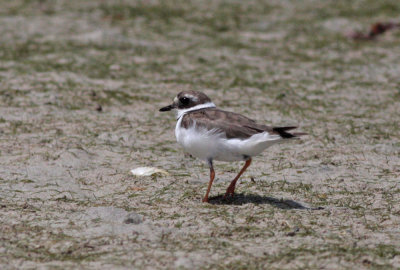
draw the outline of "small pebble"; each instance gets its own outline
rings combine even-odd
[[[129,213],[124,220],[124,223],[127,224],[138,224],[142,223],[142,218],[139,214],[133,213]]]
[[[294,229],[294,230],[288,233],[287,232],[287,236],[291,236],[292,237],[296,235],[298,231],[299,233],[300,229],[297,227],[295,228]]]

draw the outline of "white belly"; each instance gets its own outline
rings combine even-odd
[[[244,140],[240,139],[226,139],[224,135],[216,130],[209,130],[198,128],[194,125],[186,129],[181,127],[182,116],[177,123],[175,131],[176,138],[179,144],[182,145],[186,152],[187,152],[193,156],[205,160],[210,160],[233,161],[244,160],[248,158],[259,154],[268,147],[282,139],[277,135],[269,135],[267,132],[256,134],[249,138]]]

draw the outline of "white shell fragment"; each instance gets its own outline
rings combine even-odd
[[[137,167],[139,168],[132,169],[131,172],[133,175],[138,176],[151,176],[159,174],[160,175],[169,175],[169,173],[167,171],[153,167]]]

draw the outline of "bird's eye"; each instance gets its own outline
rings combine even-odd
[[[183,105],[187,105],[189,103],[190,99],[186,97],[182,97],[181,96],[180,101]]]

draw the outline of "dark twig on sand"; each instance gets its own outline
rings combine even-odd
[[[389,30],[395,29],[396,28],[400,28],[400,23],[386,22],[378,22],[373,24],[372,24],[368,33],[364,33],[357,31],[347,34],[348,37],[355,40],[373,40],[378,36],[384,33]]]

